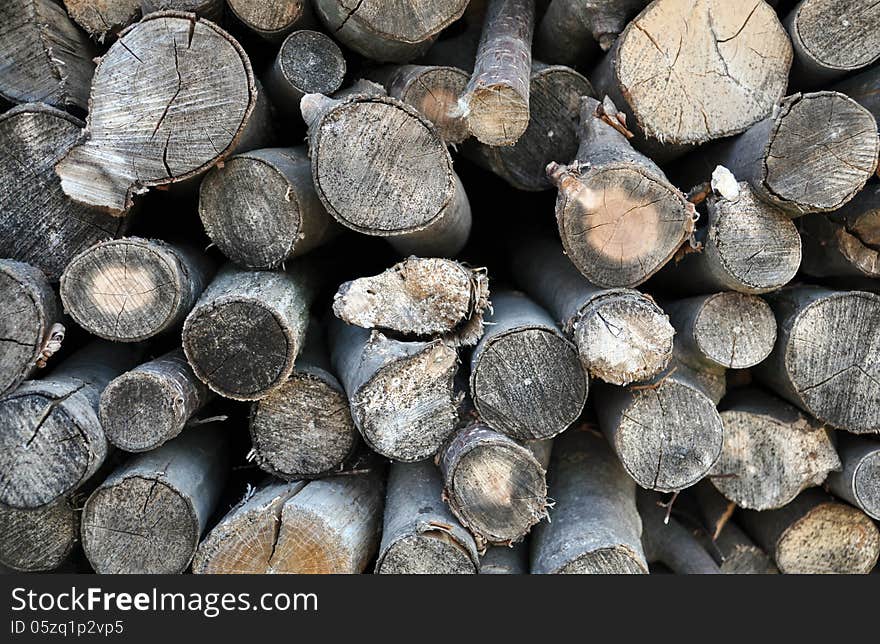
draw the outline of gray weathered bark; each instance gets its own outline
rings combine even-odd
[[[0,564],[21,572],[38,572],[55,570],[68,558],[79,536],[79,516],[68,498],[62,497],[47,505],[38,508],[25,510],[0,507]]]
[[[487,328],[473,352],[471,359],[470,392],[479,415],[494,429],[519,440],[551,438],[565,430],[580,417],[586,401],[589,387],[588,378],[574,345],[559,331],[550,314],[523,294],[514,290],[493,294],[492,313],[486,318]]]
[[[838,452],[842,465],[842,471],[830,473],[827,482],[830,489],[835,495],[858,507],[874,519],[880,520],[880,441],[873,438],[852,436],[842,432],[838,437]]]
[[[192,12],[203,18],[206,18],[219,24],[222,21],[226,4],[225,0],[140,0],[143,15],[158,11],[171,10],[185,12]]]
[[[376,574],[476,574],[479,567],[477,545],[471,535],[449,511],[442,499],[443,484],[439,472],[430,460],[416,463],[398,463],[392,465],[389,472],[382,538],[375,570]]]
[[[220,270],[214,280],[205,290],[185,321],[182,336],[183,347],[196,375],[214,391],[222,396],[238,400],[256,400],[266,396],[286,382],[294,367],[294,360],[302,348],[308,324],[310,304],[315,295],[317,278],[311,265],[299,263],[287,272],[246,271],[228,265]]]
[[[62,0],[70,18],[74,21],[90,36],[102,44],[108,36],[113,36],[122,29],[139,20],[141,16],[141,0]]]
[[[519,575],[528,574],[529,570],[528,556],[529,552],[527,543],[521,542],[512,546],[490,546],[480,558],[480,565],[479,574],[504,574]]]
[[[275,104],[291,113],[298,113],[299,103],[303,96],[310,93],[329,95],[337,91],[341,86],[346,73],[346,61],[340,48],[330,37],[320,32],[309,30],[299,30],[291,33],[284,39],[272,66],[263,78],[266,89]]]
[[[549,494],[557,502],[551,513],[551,521],[537,526],[531,539],[531,573],[536,574],[559,573],[591,573],[595,574],[648,573],[641,542],[642,524],[636,506],[636,489],[632,480],[624,471],[602,437],[589,430],[580,428],[568,432],[558,439],[549,473]]]
[[[284,36],[294,30],[312,26],[315,22],[310,0],[227,0],[227,5],[234,16],[249,29],[267,40],[276,42],[282,40]]]
[[[642,539],[646,560],[652,563],[661,562],[676,574],[720,574],[720,569],[710,554],[701,544],[697,537],[673,517],[666,517],[667,509],[659,504],[661,499],[658,494],[640,489],[637,493],[638,508],[643,524]]]

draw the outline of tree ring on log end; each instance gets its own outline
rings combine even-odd
[[[698,314],[694,323],[694,336],[700,352],[717,365],[730,369],[743,369],[760,364],[772,351],[776,338],[776,319],[770,306],[763,300],[755,296],[730,291],[717,294],[708,298]]]
[[[304,94],[315,93],[329,95],[335,92],[342,84],[346,71],[345,59],[338,45],[329,37],[321,32],[306,30],[299,30],[292,33],[284,40],[278,54],[281,73],[292,86]]]
[[[639,556],[628,548],[622,546],[616,547],[602,548],[592,552],[585,553],[556,571],[561,574],[647,574],[648,572],[643,565]]]
[[[424,529],[415,534],[406,534],[387,547],[381,560],[377,563],[376,572],[380,574],[473,574],[477,572],[476,566],[467,550],[445,531],[437,529]]]

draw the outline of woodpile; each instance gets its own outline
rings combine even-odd
[[[869,0],[545,0],[5,0],[0,3],[0,568],[33,573],[84,567],[98,573],[299,574],[743,574],[876,572],[880,549],[880,14]]]

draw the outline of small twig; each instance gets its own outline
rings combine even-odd
[[[632,391],[653,390],[658,389],[665,381],[667,379],[677,370],[677,366],[674,366],[658,380],[656,382],[640,385],[635,385],[628,388]]]

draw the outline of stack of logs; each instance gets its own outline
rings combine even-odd
[[[115,573],[868,573],[877,565],[880,540],[880,179],[876,176],[880,143],[880,12],[870,0],[406,0],[3,0],[0,4],[0,343],[0,564],[13,570]]]

